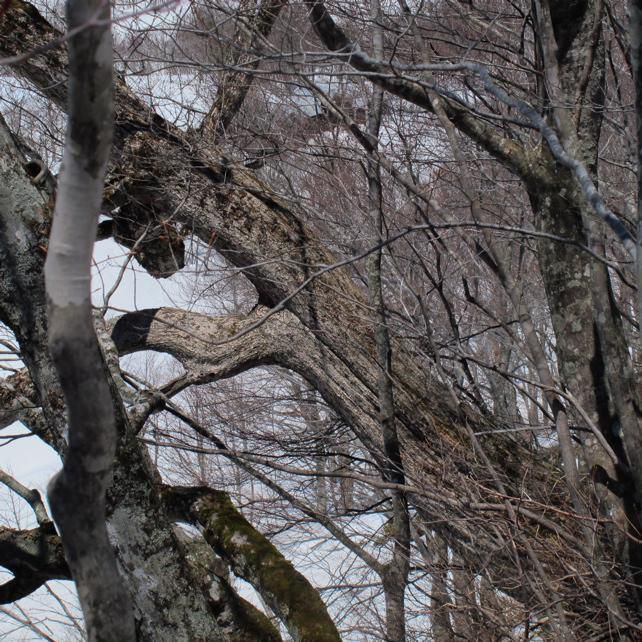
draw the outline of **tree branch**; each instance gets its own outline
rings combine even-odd
[[[435,86],[427,87],[418,79],[407,79],[399,74],[410,69],[417,71],[468,71],[478,76],[489,93],[502,103],[526,117],[529,123],[541,132],[555,160],[564,167],[572,171],[585,197],[597,215],[608,224],[629,255],[634,259],[636,255],[636,242],[617,215],[608,207],[598,190],[584,163],[569,154],[557,133],[529,103],[510,95],[493,81],[487,68],[477,63],[402,65],[387,64],[371,58],[362,52],[358,44],[350,40],[334,21],[321,2],[313,2],[310,14],[313,26],[324,44],[355,69],[365,72],[373,83],[432,112],[433,108],[429,90],[442,94],[444,110],[450,121],[473,140],[518,174],[528,183],[534,183],[543,177],[535,171],[536,159],[528,157],[524,150],[505,137],[482,125],[469,111],[458,106]]]
[[[176,518],[199,524],[204,528],[203,536],[219,555],[229,564],[236,575],[251,583],[267,603],[285,624],[293,638],[302,642],[340,642],[340,637],[317,591],[280,553],[264,536],[254,529],[233,505],[227,493],[206,488],[165,487],[163,494],[166,503]]]
[[[261,40],[268,37],[282,9],[287,4],[287,0],[264,0],[253,14],[248,18],[244,14],[256,4],[246,0],[241,2],[237,14],[237,32],[230,63],[233,67],[244,66],[243,70],[234,69],[224,70],[218,84],[217,94],[214,103],[204,119],[201,129],[215,139],[223,135],[240,109],[252,84],[254,77],[253,71],[259,67],[260,59],[254,52]]]
[[[49,580],[58,579],[71,580],[71,573],[64,554],[61,538],[55,532],[50,522],[48,527],[42,527],[21,531],[0,527],[0,565],[11,571],[15,577],[11,580],[0,586],[0,604],[6,604],[18,600],[32,593]]]

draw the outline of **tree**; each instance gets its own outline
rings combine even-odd
[[[97,237],[115,239],[148,274],[165,279],[216,252],[219,270],[236,275],[249,297],[228,315],[164,307],[95,317],[102,355],[92,361],[108,375],[118,440],[113,482],[107,495],[107,522],[141,639],[280,639],[269,613],[280,619],[294,640],[333,640],[359,623],[331,618],[319,592],[239,510],[244,485],[237,484],[236,505],[225,490],[223,471],[240,470],[288,508],[277,519],[291,529],[291,510],[330,534],[383,591],[385,618],[373,636],[398,641],[430,633],[431,639],[637,639],[640,629],[642,457],[637,363],[639,323],[635,321],[635,219],[637,155],[631,113],[638,59],[631,52],[622,3],[614,1],[481,2],[293,4],[266,2],[195,5],[130,36],[137,14],[118,17],[120,65],[114,81],[113,148]],[[3,121],[0,245],[0,319],[13,334],[26,369],[3,380],[3,423],[18,419],[62,454],[66,451],[62,393],[47,347],[43,271],[55,182],[31,150]],[[66,109],[68,64],[64,37],[32,4],[12,0],[0,24],[0,51],[12,72],[60,109]],[[36,532],[5,532],[8,545],[1,561],[17,578],[5,591],[7,602],[66,572],[57,533],[47,518]],[[230,402],[223,381],[268,367],[285,369],[288,395],[278,385],[272,396],[269,439],[261,437],[252,410],[257,381],[250,378],[235,412],[243,421],[224,419]],[[221,470],[183,486],[169,485],[147,449],[165,445],[213,458]],[[149,349],[174,356],[183,368],[160,386],[129,375],[119,357]],[[324,474],[358,488],[340,510],[331,508],[317,477]],[[256,589],[266,608],[262,611],[240,597],[224,572],[215,572],[217,559]],[[169,68],[174,75],[169,96],[135,91]],[[351,535],[351,519],[371,527],[374,514],[384,526],[367,540]],[[34,537],[51,555],[25,562],[21,552]],[[317,476],[316,497],[294,480],[306,475],[306,460]],[[199,87],[192,104],[176,99],[178,83]],[[192,387],[214,384],[214,413]],[[283,439],[287,416],[300,417],[291,425],[304,441]],[[317,429],[322,417],[355,440]],[[59,522],[66,551],[74,539]],[[205,88],[213,94],[210,106],[198,101]],[[199,527],[198,537],[178,524]]]

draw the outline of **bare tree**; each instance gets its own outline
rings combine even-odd
[[[630,41],[623,1],[382,3],[209,3],[171,12],[117,16],[119,61],[113,83],[113,144],[97,237],[113,239],[129,253],[123,270],[140,269],[157,279],[202,279],[202,288],[227,297],[227,278],[243,294],[226,301],[227,313],[169,307],[113,311],[89,325],[89,302],[85,295],[84,333],[97,331],[101,352],[82,351],[109,387],[98,417],[113,415],[117,439],[114,476],[105,507],[110,538],[134,611],[138,639],[280,639],[277,619],[294,640],[336,640],[349,631],[374,639],[498,639],[636,639],[640,636],[641,500],[638,291],[635,172],[639,159],[630,107],[637,83],[635,2]],[[43,162],[27,156],[16,108],[5,111],[16,135],[3,123],[0,212],[0,317],[26,366],[2,381],[3,425],[18,420],[72,461],[74,402],[96,402],[96,396],[67,397],[69,415],[62,415],[62,390],[47,349],[43,268],[51,205],[66,203],[65,173],[49,179]],[[73,43],[25,1],[13,0],[0,22],[0,51],[11,73],[73,119]],[[320,562],[304,577],[306,557],[294,544],[305,533],[344,560],[322,587]],[[157,379],[127,371],[122,357],[148,350],[171,355],[181,364]],[[16,533],[1,563],[29,580],[34,570],[14,563],[20,543],[36,537],[46,551],[60,543],[52,525]],[[239,596],[229,572],[254,586],[261,609]],[[60,576],[43,560],[37,581]],[[73,573],[66,528],[53,504]],[[331,488],[342,489],[343,501],[328,501]],[[276,546],[293,553],[293,565]],[[55,257],[55,234],[47,254]]]

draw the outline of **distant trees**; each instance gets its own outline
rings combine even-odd
[[[102,354],[91,361],[107,376],[118,441],[112,484],[107,494],[107,526],[141,640],[278,640],[286,633],[294,640],[634,640],[640,637],[642,464],[640,421],[637,238],[636,3],[632,3],[632,42],[624,2],[607,0],[396,3],[263,1],[158,8],[116,7],[113,145],[97,238],[111,238],[128,253],[123,267],[190,284],[191,305],[123,311],[103,307],[93,316]],[[0,317],[25,366],[0,381],[3,426],[17,420],[70,459],[61,388],[48,351],[44,268],[53,203],[60,209],[63,176],[46,181],[45,157],[55,173],[59,140],[38,155],[37,148],[51,132],[38,124],[38,109],[66,110],[69,103],[67,47],[60,31],[34,5],[13,0],[0,20],[0,53],[6,64],[0,155]],[[2,588],[5,603],[32,592],[49,579],[71,576],[59,546],[74,540],[60,519],[60,537],[45,510],[35,531],[1,530],[0,562],[17,578]],[[179,363],[148,375],[124,357],[152,350],[172,357]],[[232,575],[254,586],[255,605],[241,597]],[[4,484],[42,510],[33,497],[7,478]],[[30,88],[41,97],[31,112],[22,92]],[[28,556],[27,544],[36,539],[46,555]],[[97,625],[96,640],[116,634]]]

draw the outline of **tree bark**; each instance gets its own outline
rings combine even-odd
[[[112,69],[111,22],[109,6],[94,0],[68,0],[67,19],[69,30],[75,33],[69,37],[69,122],[45,272],[48,308],[49,347],[60,377],[68,411],[68,445],[63,470],[50,482],[49,493],[53,514],[60,529],[65,552],[76,584],[90,640],[129,642],[136,639],[133,617],[125,585],[117,570],[116,561],[105,523],[105,493],[110,481],[117,439],[111,394],[94,330],[91,311],[90,266],[112,136]]]
[[[127,315],[113,331],[117,344],[127,336],[131,351],[156,342],[158,349],[177,350],[193,368],[192,382],[211,380],[265,363],[279,363],[302,373],[352,427],[383,468],[386,458],[380,430],[378,381],[381,370],[374,330],[362,322],[368,306],[350,274],[303,223],[305,216],[285,203],[251,173],[230,167],[218,149],[195,146],[190,138],[144,107],[120,81],[116,82],[118,171],[109,193],[110,204],[122,207],[115,215],[115,226],[132,220],[143,229],[150,223],[159,226],[164,211],[180,212],[181,222],[235,265],[243,268],[258,290],[261,302],[273,306],[271,313],[261,306],[250,316],[218,323],[172,311]],[[448,390],[430,377],[415,356],[393,341],[390,374],[401,451],[408,487],[400,488],[452,547],[458,547],[477,568],[483,569],[490,554],[499,568],[495,586],[526,602],[542,599],[522,579],[521,570],[530,563],[521,542],[532,543],[549,576],[554,576],[565,608],[575,594],[574,582],[590,575],[590,555],[579,546],[577,559],[560,559],[541,536],[541,526],[571,542],[576,528],[565,512],[568,507],[559,495],[548,496],[545,479],[558,470],[526,447],[501,434],[488,438],[485,449],[506,492],[488,486],[488,467],[470,455],[470,433],[489,424],[471,409],[453,404]],[[516,139],[509,140],[473,114],[447,106],[450,119],[529,183],[533,191],[554,193],[552,175],[559,170],[546,154],[527,157]],[[15,0],[0,31],[0,48],[11,54],[54,32],[27,6]],[[64,56],[57,51],[18,63],[18,69],[60,102],[64,95],[58,82],[65,72]],[[204,347],[180,327],[166,338],[158,338],[156,322],[182,314],[180,324],[196,323],[199,334],[209,332]],[[403,80],[378,77],[374,80],[419,105],[431,105],[426,92],[408,92]],[[533,508],[527,520],[487,525],[487,511],[507,510],[508,503],[520,517]],[[125,524],[132,514],[121,512],[119,536],[131,540]],[[540,508],[552,504],[563,509],[549,519]],[[591,596],[581,607],[592,613],[599,601]],[[143,473],[137,493],[150,489]],[[270,346],[260,342],[275,336],[279,339]],[[569,288],[569,306],[578,303]],[[123,457],[123,480],[127,474],[127,457]],[[118,496],[127,497],[122,479]],[[14,33],[22,33],[23,42],[17,42]],[[144,251],[162,241],[156,238]],[[344,295],[338,307],[337,292]],[[147,524],[154,518],[150,507]]]
[[[340,637],[317,591],[292,566],[265,537],[256,531],[234,507],[227,493],[205,488],[198,489],[173,487],[165,489],[163,494],[167,504],[178,519],[186,519],[203,527],[205,539],[224,560],[229,563],[235,574],[252,584],[265,601],[284,623],[295,642],[340,642]]]

